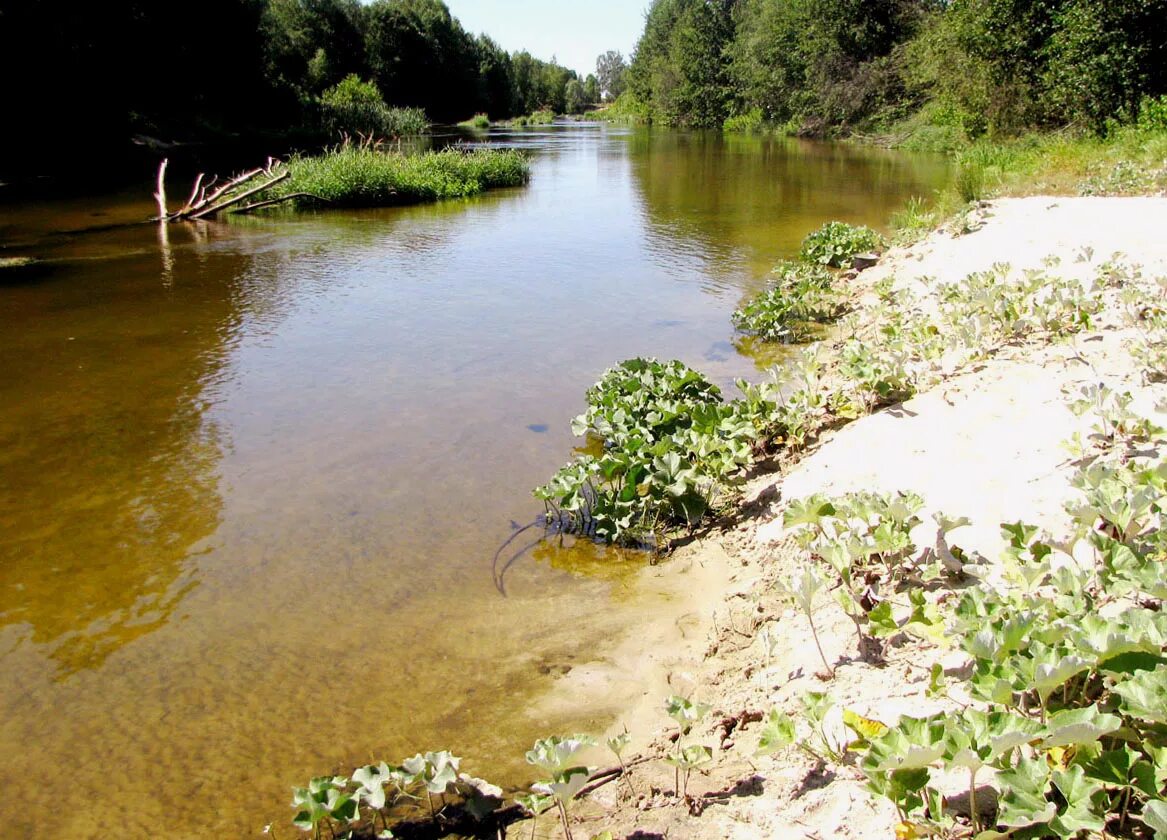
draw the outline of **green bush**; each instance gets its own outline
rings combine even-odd
[[[763,113],[761,108],[756,107],[744,113],[729,117],[724,121],[723,131],[727,133],[757,133],[763,128]]]
[[[312,197],[297,199],[299,204],[314,204],[317,198],[334,206],[387,206],[472,196],[492,188],[522,185],[529,179],[529,163],[522,153],[512,150],[480,150],[465,152],[456,149],[413,155],[383,152],[374,148],[347,145],[315,157],[295,157],[286,164],[292,176],[262,194],[263,199],[305,193]]]
[[[322,94],[319,103],[322,122],[326,130],[335,135],[346,134],[357,134],[384,139],[424,133],[429,125],[424,111],[414,108],[390,108],[385,103],[376,87],[352,74]]]
[[[885,244],[883,237],[871,229],[863,226],[856,226],[833,220],[806,237],[802,244],[801,258],[806,261],[839,268],[851,266],[854,255],[881,250]]]
[[[792,342],[804,340],[811,336],[807,326],[812,323],[827,323],[836,319],[843,311],[842,301],[832,290],[834,276],[829,269],[813,263],[785,263],[774,269],[776,279],[770,288],[733,313],[733,321],[738,330],[768,341]]]
[[[1141,103],[1137,123],[1139,129],[1144,131],[1159,132],[1167,132],[1167,96],[1161,96],[1157,98],[1145,97]]]

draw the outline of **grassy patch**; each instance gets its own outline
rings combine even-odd
[[[956,166],[953,184],[928,200],[917,198],[893,218],[894,240],[901,245],[914,241],[973,202],[996,197],[1046,194],[1095,196],[1162,194],[1167,190],[1167,128],[1148,118],[1142,125],[1114,127],[1106,136],[1068,132],[1029,135],[1005,140],[954,141],[952,134],[944,134],[944,143],[953,145],[948,150]],[[906,141],[901,148],[918,148],[920,144]]]
[[[483,130],[488,129],[491,124],[490,116],[484,113],[479,113],[470,119],[459,123],[459,127]]]
[[[492,188],[519,186],[529,181],[529,165],[525,156],[513,150],[479,150],[468,152],[452,150],[411,155],[350,146],[336,149],[317,157],[295,157],[286,164],[292,176],[264,193],[260,198],[271,199],[303,192],[334,206],[390,206],[473,196]],[[311,198],[295,199],[299,205],[320,203]]]
[[[540,110],[530,114],[514,118],[503,123],[503,125],[509,127],[547,126],[553,124],[556,118],[555,112],[548,110]]]

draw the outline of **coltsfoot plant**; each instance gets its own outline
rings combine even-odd
[[[787,262],[779,265],[773,270],[774,278],[769,288],[732,314],[733,322],[739,331],[772,342],[792,343],[807,340],[812,334],[811,325],[833,322],[842,314],[845,308],[841,296],[833,290],[834,274],[819,264]]]
[[[447,796],[455,796],[466,811],[479,820],[502,805],[503,790],[485,781],[459,772],[461,759],[446,751],[416,754],[395,767],[384,762],[355,769],[351,776],[325,776],[312,779],[306,787],[293,789],[292,807],[296,809],[292,824],[319,839],[325,826],[332,837],[351,836],[356,832],[371,836],[379,822],[382,830],[375,836],[391,839],[388,811],[403,804],[418,802],[423,792],[428,803],[430,817],[437,814],[434,797],[439,797],[444,804]]]
[[[673,695],[667,699],[665,706],[667,714],[678,724],[679,732],[675,744],[675,751],[663,760],[675,768],[675,791],[678,796],[687,798],[689,779],[692,771],[712,761],[712,754],[707,746],[685,742],[693,728],[703,720],[712,708],[708,704],[697,702],[681,696]]]
[[[548,798],[558,810],[567,840],[572,840],[569,815],[571,804],[588,781],[593,769],[579,763],[576,758],[577,754],[588,747],[595,746],[595,739],[585,735],[574,735],[567,737],[554,737],[538,740],[526,755],[527,762],[549,774],[550,778],[532,785],[533,794]],[[529,800],[522,806],[531,811],[541,803]]]
[[[922,521],[918,516],[924,500],[915,493],[882,494],[861,492],[831,498],[821,494],[790,502],[784,515],[784,524],[817,561],[830,569],[828,580],[819,579],[818,589],[831,588],[837,602],[854,624],[861,653],[871,637],[890,636],[902,631],[938,642],[943,636],[943,623],[936,610],[915,586],[941,575],[946,570],[941,560],[922,561],[911,533]],[[892,618],[891,595],[906,585],[912,613],[902,628]],[[946,543],[947,533],[969,522],[937,516],[937,541]],[[800,589],[809,588],[804,580]],[[813,606],[803,604],[804,610]]]
[[[967,689],[978,705],[927,718],[904,718],[873,742],[861,763],[872,791],[891,800],[900,813],[902,836],[964,836],[970,828],[976,837],[1165,837],[1167,823],[1167,625],[1163,518],[1167,505],[1167,464],[1160,458],[1124,455],[1115,461],[1105,455],[1082,469],[1075,482],[1081,495],[1067,506],[1077,530],[1058,541],[1023,523],[1002,526],[1008,543],[1002,584],[980,584],[963,593],[949,629],[972,663]],[[960,811],[945,804],[935,772],[964,774],[969,795]],[[1093,548],[1094,564],[1083,564],[1074,547],[1084,540]],[[977,785],[990,774],[997,808],[986,807],[985,791]]]
[[[549,522],[570,532],[584,534],[610,543],[653,544],[662,531],[680,525],[695,526],[705,515],[730,476],[752,460],[757,428],[742,403],[724,403],[719,388],[679,361],[666,362],[636,358],[611,369],[587,392],[588,410],[573,421],[573,431],[598,443],[602,455],[582,455],[556,473],[548,484],[534,490],[535,497],[545,502]]]
[[[868,227],[851,225],[843,222],[832,221],[807,236],[802,245],[800,256],[805,261],[835,268],[851,267],[855,255],[882,250],[886,243],[882,236]]]

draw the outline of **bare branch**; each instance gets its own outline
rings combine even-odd
[[[160,221],[165,221],[170,217],[166,206],[166,197],[164,184],[166,171],[168,163],[168,159],[163,159],[160,165],[158,172],[156,190],[154,197],[157,203]]]

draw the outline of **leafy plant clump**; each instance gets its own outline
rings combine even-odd
[[[538,740],[526,755],[527,762],[543,770],[551,777],[533,785],[531,795],[519,801],[535,820],[540,813],[553,806],[557,808],[566,840],[572,840],[569,815],[571,804],[590,779],[592,769],[579,763],[575,757],[580,751],[595,745],[595,740],[585,734],[562,738],[556,737]]]
[[[753,108],[743,113],[732,116],[726,118],[723,124],[723,132],[728,133],[750,134],[759,132],[763,129],[764,121],[764,115],[761,108]]]
[[[483,130],[490,128],[491,122],[489,115],[484,113],[477,113],[470,119],[460,123],[459,126],[472,129]]]
[[[853,258],[857,255],[881,250],[886,245],[883,237],[873,230],[864,226],[856,226],[837,221],[832,221],[808,235],[803,242],[800,254],[802,259],[814,263],[837,268],[850,268],[853,262]]]
[[[712,761],[712,753],[706,745],[686,743],[687,739],[696,725],[700,723],[711,710],[712,706],[677,695],[673,695],[666,700],[666,712],[677,724],[679,729],[673,753],[665,757],[664,762],[674,767],[675,779],[674,793],[681,798],[688,798],[688,784],[692,771]]]
[[[733,313],[733,322],[739,331],[769,341],[789,343],[803,341],[811,337],[810,325],[817,323],[828,323],[837,319],[844,311],[843,299],[833,290],[834,276],[829,269],[817,264],[787,262],[777,266],[773,271],[775,278],[771,287]]]
[[[468,152],[452,149],[415,155],[382,151],[370,145],[345,144],[322,155],[313,157],[294,157],[286,164],[290,177],[261,194],[260,199],[275,199],[295,195],[297,205],[366,206],[400,205],[474,196],[493,188],[520,186],[529,180],[529,163],[522,153],[511,150],[479,150]]]
[[[804,704],[812,734],[799,739],[794,718],[774,711],[763,733],[760,755],[794,744],[820,760],[841,761],[847,750],[860,751],[871,791],[890,800],[900,815],[897,837],[1006,837],[1163,837],[1167,827],[1167,585],[1163,584],[1167,550],[1163,527],[1167,509],[1167,462],[1159,453],[1167,433],[1131,412],[1129,396],[1098,386],[1086,387],[1074,409],[1096,420],[1073,483],[1079,493],[1066,504],[1072,530],[1056,538],[1021,522],[1001,526],[1008,544],[1000,576],[965,589],[947,626],[919,588],[911,589],[912,616],[901,626],[875,608],[867,616],[874,630],[915,632],[939,642],[945,636],[970,658],[966,689],[973,702],[957,711],[923,718],[904,717],[892,727],[845,712],[844,722],[859,738],[848,746],[824,737],[820,697]],[[879,577],[915,575],[902,561],[913,550],[908,533],[917,523],[918,498],[902,494],[881,499],[865,494],[837,499],[818,496],[790,505],[785,522],[837,573],[844,609],[852,598],[855,573],[898,557]],[[962,806],[953,806],[943,783],[954,776],[963,778],[968,796]],[[942,532],[968,523],[936,518]],[[943,673],[933,668],[933,689],[942,690]]]
[[[391,838],[393,834],[389,826],[389,813],[425,799],[431,816],[438,814],[437,801],[445,806],[447,796],[457,797],[466,811],[479,820],[502,804],[502,789],[459,771],[462,759],[445,751],[414,755],[395,767],[384,762],[355,769],[351,776],[325,776],[312,779],[306,787],[294,789],[291,805],[296,810],[292,824],[319,840],[325,827],[333,838],[341,831],[350,837],[358,829],[371,836],[379,822],[382,828],[377,837]]]
[[[325,128],[333,135],[356,134],[383,139],[390,139],[426,133],[429,124],[426,114],[419,108],[392,108],[387,105],[375,85],[362,81],[356,74],[351,74],[339,83],[323,93],[320,98],[320,114]]]
[[[680,525],[694,526],[704,517],[731,474],[750,462],[757,430],[743,403],[724,403],[719,388],[681,362],[636,358],[611,369],[587,392],[588,410],[572,422],[573,433],[587,436],[600,455],[583,454],[557,472],[548,483],[533,492],[547,507],[548,521],[565,530],[610,542],[635,545],[654,543],[664,530]]]

